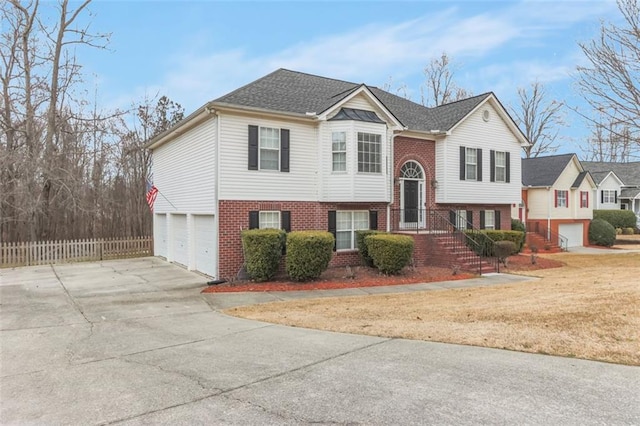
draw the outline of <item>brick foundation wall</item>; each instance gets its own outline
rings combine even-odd
[[[291,231],[306,230],[328,230],[328,210],[376,210],[378,214],[378,229],[386,231],[386,203],[332,203],[281,201],[246,201],[220,200],[219,205],[219,277],[227,279],[236,277],[243,263],[243,258],[240,232],[249,228],[249,211],[291,211]],[[335,252],[329,267],[340,266],[353,266],[362,264],[357,251]]]

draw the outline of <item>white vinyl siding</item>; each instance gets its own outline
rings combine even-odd
[[[154,207],[154,213],[185,212],[201,212],[214,213],[217,205],[215,198],[216,178],[216,145],[217,119],[211,119],[179,136],[171,142],[161,146],[152,152],[152,158],[153,182],[159,191]]]
[[[357,245],[355,233],[356,230],[364,230],[369,229],[369,211],[336,211],[336,250],[352,250],[357,249]]]
[[[436,166],[435,170],[438,186],[435,192],[437,203],[492,204],[515,204],[521,201],[521,162],[519,161],[522,149],[516,136],[502,119],[490,100],[482,105],[456,127],[452,130],[451,135],[436,139]],[[482,181],[469,181],[460,179],[460,146],[482,149]],[[510,153],[510,182],[490,182],[490,150]],[[490,120],[485,122],[482,118],[482,112],[486,109],[490,110]]]
[[[318,163],[317,148],[317,124],[286,120],[278,120],[260,116],[251,116],[231,115],[220,113],[220,164],[220,173],[221,179],[219,191],[221,200],[245,200],[318,201],[317,178]],[[290,150],[289,155],[290,169],[289,173],[275,172],[257,173],[247,169],[248,153],[248,125],[277,129],[288,129],[290,133]]]
[[[281,222],[280,211],[259,211],[259,229],[281,229]]]
[[[332,172],[346,172],[347,159],[346,144],[346,132],[332,132]]]

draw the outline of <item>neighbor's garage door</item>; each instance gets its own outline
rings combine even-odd
[[[575,224],[560,224],[558,230],[559,234],[567,238],[568,242],[567,246],[570,247],[583,246],[583,224],[579,223]]]
[[[166,214],[155,214],[154,233],[154,256],[160,256],[167,257],[167,223]]]
[[[215,277],[217,270],[215,262],[216,236],[215,220],[213,215],[195,215],[194,217],[195,260],[196,264],[195,269],[200,272]]]
[[[187,266],[189,265],[189,252],[188,237],[187,216],[183,214],[175,214],[171,216],[172,222],[172,235],[171,242],[173,250],[173,261],[181,264]]]

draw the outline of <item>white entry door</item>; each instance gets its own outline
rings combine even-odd
[[[188,238],[187,215],[181,214],[175,214],[171,216],[172,222],[172,235],[173,261],[181,264],[185,266],[189,266],[189,249]]]
[[[213,277],[217,276],[217,266],[215,262],[216,241],[217,241],[214,215],[195,215],[194,217],[195,261],[195,269],[198,271]]]

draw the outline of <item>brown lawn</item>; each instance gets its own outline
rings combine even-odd
[[[315,299],[265,304],[226,310],[228,314],[275,323],[342,332],[463,344],[582,358],[640,366],[640,253],[581,255],[563,253],[548,256],[566,263],[564,267],[519,273],[540,277],[538,281],[482,288],[458,289],[402,294]]]

